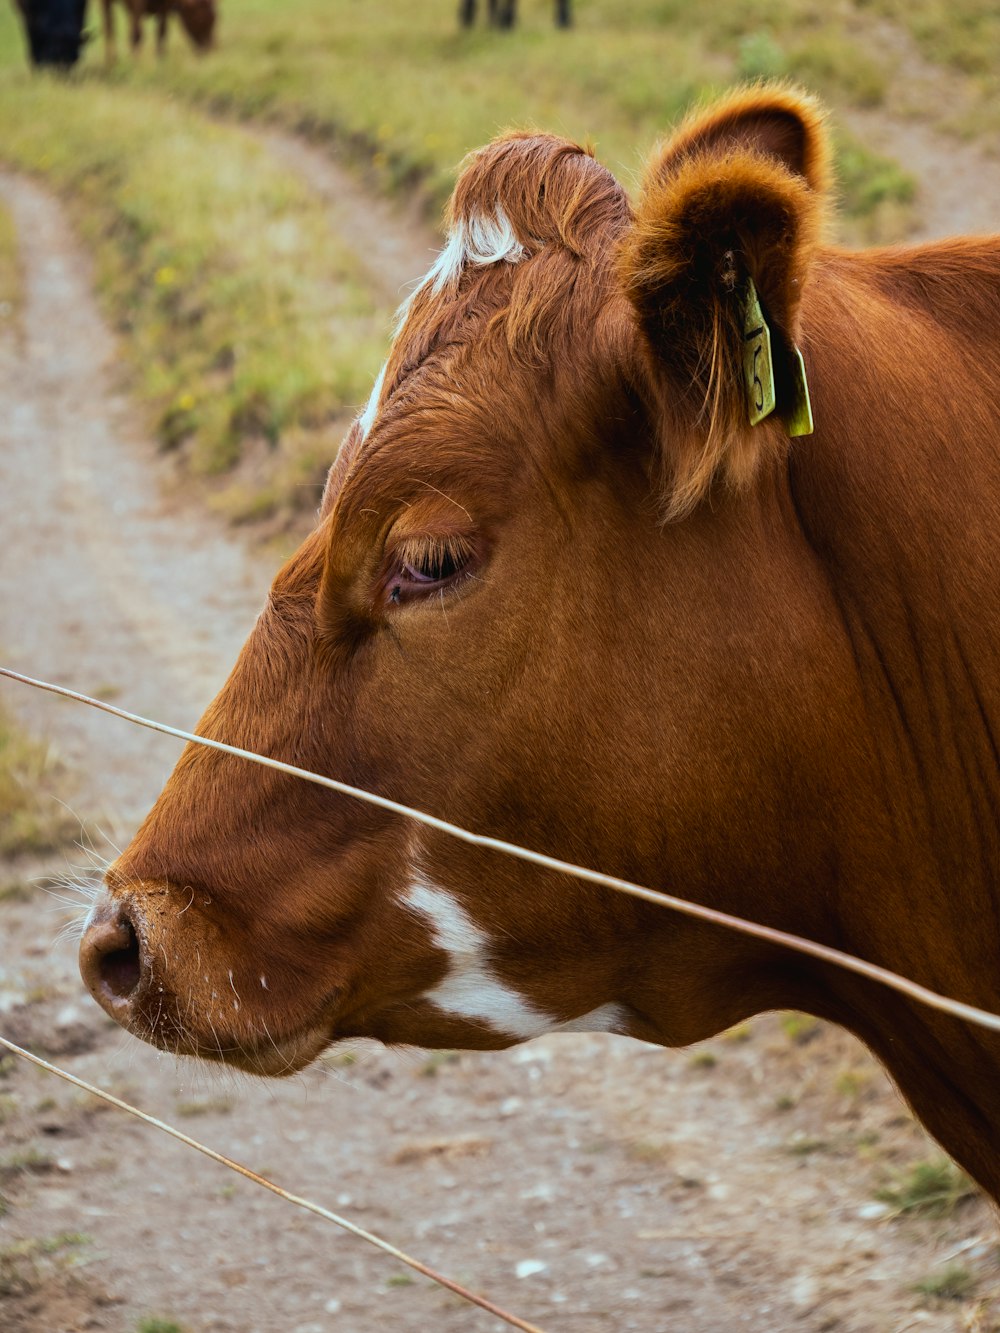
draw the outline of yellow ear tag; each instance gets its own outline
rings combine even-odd
[[[748,277],[744,321],[744,375],[748,404],[750,425],[755,426],[774,411],[776,403],[770,332],[763,315],[754,283]]]
[[[795,346],[792,364],[792,405],[785,419],[787,433],[791,438],[811,434],[814,428],[813,418],[807,380],[803,358],[800,350]]]

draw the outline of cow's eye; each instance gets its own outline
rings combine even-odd
[[[464,561],[449,550],[435,551],[424,552],[414,560],[402,562],[401,566],[403,573],[418,583],[433,583],[442,582],[456,575],[462,567]]]
[[[475,553],[474,543],[466,536],[450,535],[446,538],[408,538],[397,547],[387,587],[390,601],[395,603],[454,584],[469,572]]]

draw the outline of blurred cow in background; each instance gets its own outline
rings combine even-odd
[[[197,50],[208,50],[213,46],[217,9],[216,0],[121,0],[129,15],[130,46],[133,52],[138,51],[142,43],[142,23],[144,18],[155,16],[157,21],[156,49],[159,56],[165,54],[168,18],[172,12],[177,14],[186,33]],[[116,57],[113,8],[113,0],[102,0],[106,59],[110,64]]]
[[[494,27],[505,29],[513,28],[516,24],[517,8],[516,0],[487,0],[487,12],[489,24]],[[477,0],[461,0],[459,12],[460,23],[464,27],[471,27],[475,21],[477,9]],[[571,26],[571,17],[570,0],[555,0],[555,18],[556,26],[565,28]]]
[[[83,29],[87,0],[15,0],[21,12],[27,33],[31,60],[34,65],[67,68],[77,63],[84,39]]]

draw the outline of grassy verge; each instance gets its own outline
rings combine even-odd
[[[57,775],[49,748],[30,738],[14,724],[7,713],[0,707],[0,856],[8,857],[49,852],[67,844],[79,831],[79,825],[46,791],[50,791]]]
[[[17,239],[13,219],[9,211],[0,203],[0,332],[16,326],[22,299],[22,276],[20,266]]]
[[[542,126],[596,144],[600,156],[625,182],[633,181],[650,146],[694,102],[741,78],[783,75],[817,89],[834,105],[878,103],[884,94],[886,73],[816,0],[755,0],[698,7],[676,0],[594,0],[578,7],[578,26],[569,33],[553,30],[547,10],[527,7],[521,27],[513,33],[457,30],[454,5],[415,8],[405,0],[360,6],[352,0],[244,0],[238,18],[225,16],[219,51],[207,60],[194,60],[178,41],[164,63],[120,63],[112,78],[126,84],[152,84],[217,110],[250,118],[265,118],[351,147],[383,190],[393,192],[420,189],[435,213],[450,192],[456,164],[466,152],[510,124]],[[900,211],[913,195],[913,180],[856,141],[843,136],[845,231],[851,239],[879,238],[906,225]]]
[[[254,456],[255,494],[235,484],[230,497],[238,517],[256,517],[305,493],[312,507],[316,496],[299,485],[320,475],[336,451],[346,410],[365,397],[382,352],[385,314],[376,310],[353,257],[332,235],[321,202],[245,133],[206,122],[204,117],[155,93],[13,75],[0,82],[0,121],[4,126],[2,154],[14,166],[42,175],[70,198],[83,235],[96,258],[100,296],[123,337],[129,386],[146,405],[162,448],[180,450],[196,474],[223,474],[248,454]]]
[[[944,0],[860,0],[862,6],[897,22],[910,31],[928,60],[948,64],[966,73],[996,77],[1000,45],[1000,11],[995,0],[958,0],[957,4]]]

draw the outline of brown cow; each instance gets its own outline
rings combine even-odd
[[[201,721],[202,733],[367,787],[465,825],[840,947],[962,1000],[1000,1012],[1000,591],[996,555],[1000,494],[1000,241],[970,239],[852,254],[823,242],[830,159],[819,112],[805,96],[760,89],[740,92],[691,121],[654,154],[636,211],[612,176],[576,145],[548,136],[507,135],[469,159],[453,194],[448,246],[407,306],[384,372],[332,469],[317,528],[283,570],[230,678]],[[349,799],[202,748],[189,747],[133,842],[111,869],[82,944],[82,972],[96,999],[131,1032],[158,1045],[277,1075],[301,1068],[332,1041],[363,1036],[426,1046],[498,1048],[556,1029],[612,1030],[669,1046],[698,1041],[764,1008],[795,1007],[846,1025],[880,1056],[925,1124],[985,1187],[1000,1198],[1000,1038],[824,963],[470,847]],[[762,324],[769,323],[776,410],[752,427],[766,389]],[[795,347],[803,352],[817,430],[790,445],[806,414]]]
[[[133,52],[137,52],[142,45],[142,25],[144,18],[155,16],[157,23],[156,49],[159,57],[165,54],[168,20],[171,13],[176,13],[196,50],[204,51],[213,48],[217,12],[216,0],[120,0],[128,14],[130,42]],[[116,56],[115,29],[113,9],[114,0],[102,0],[106,61],[113,62]]]

